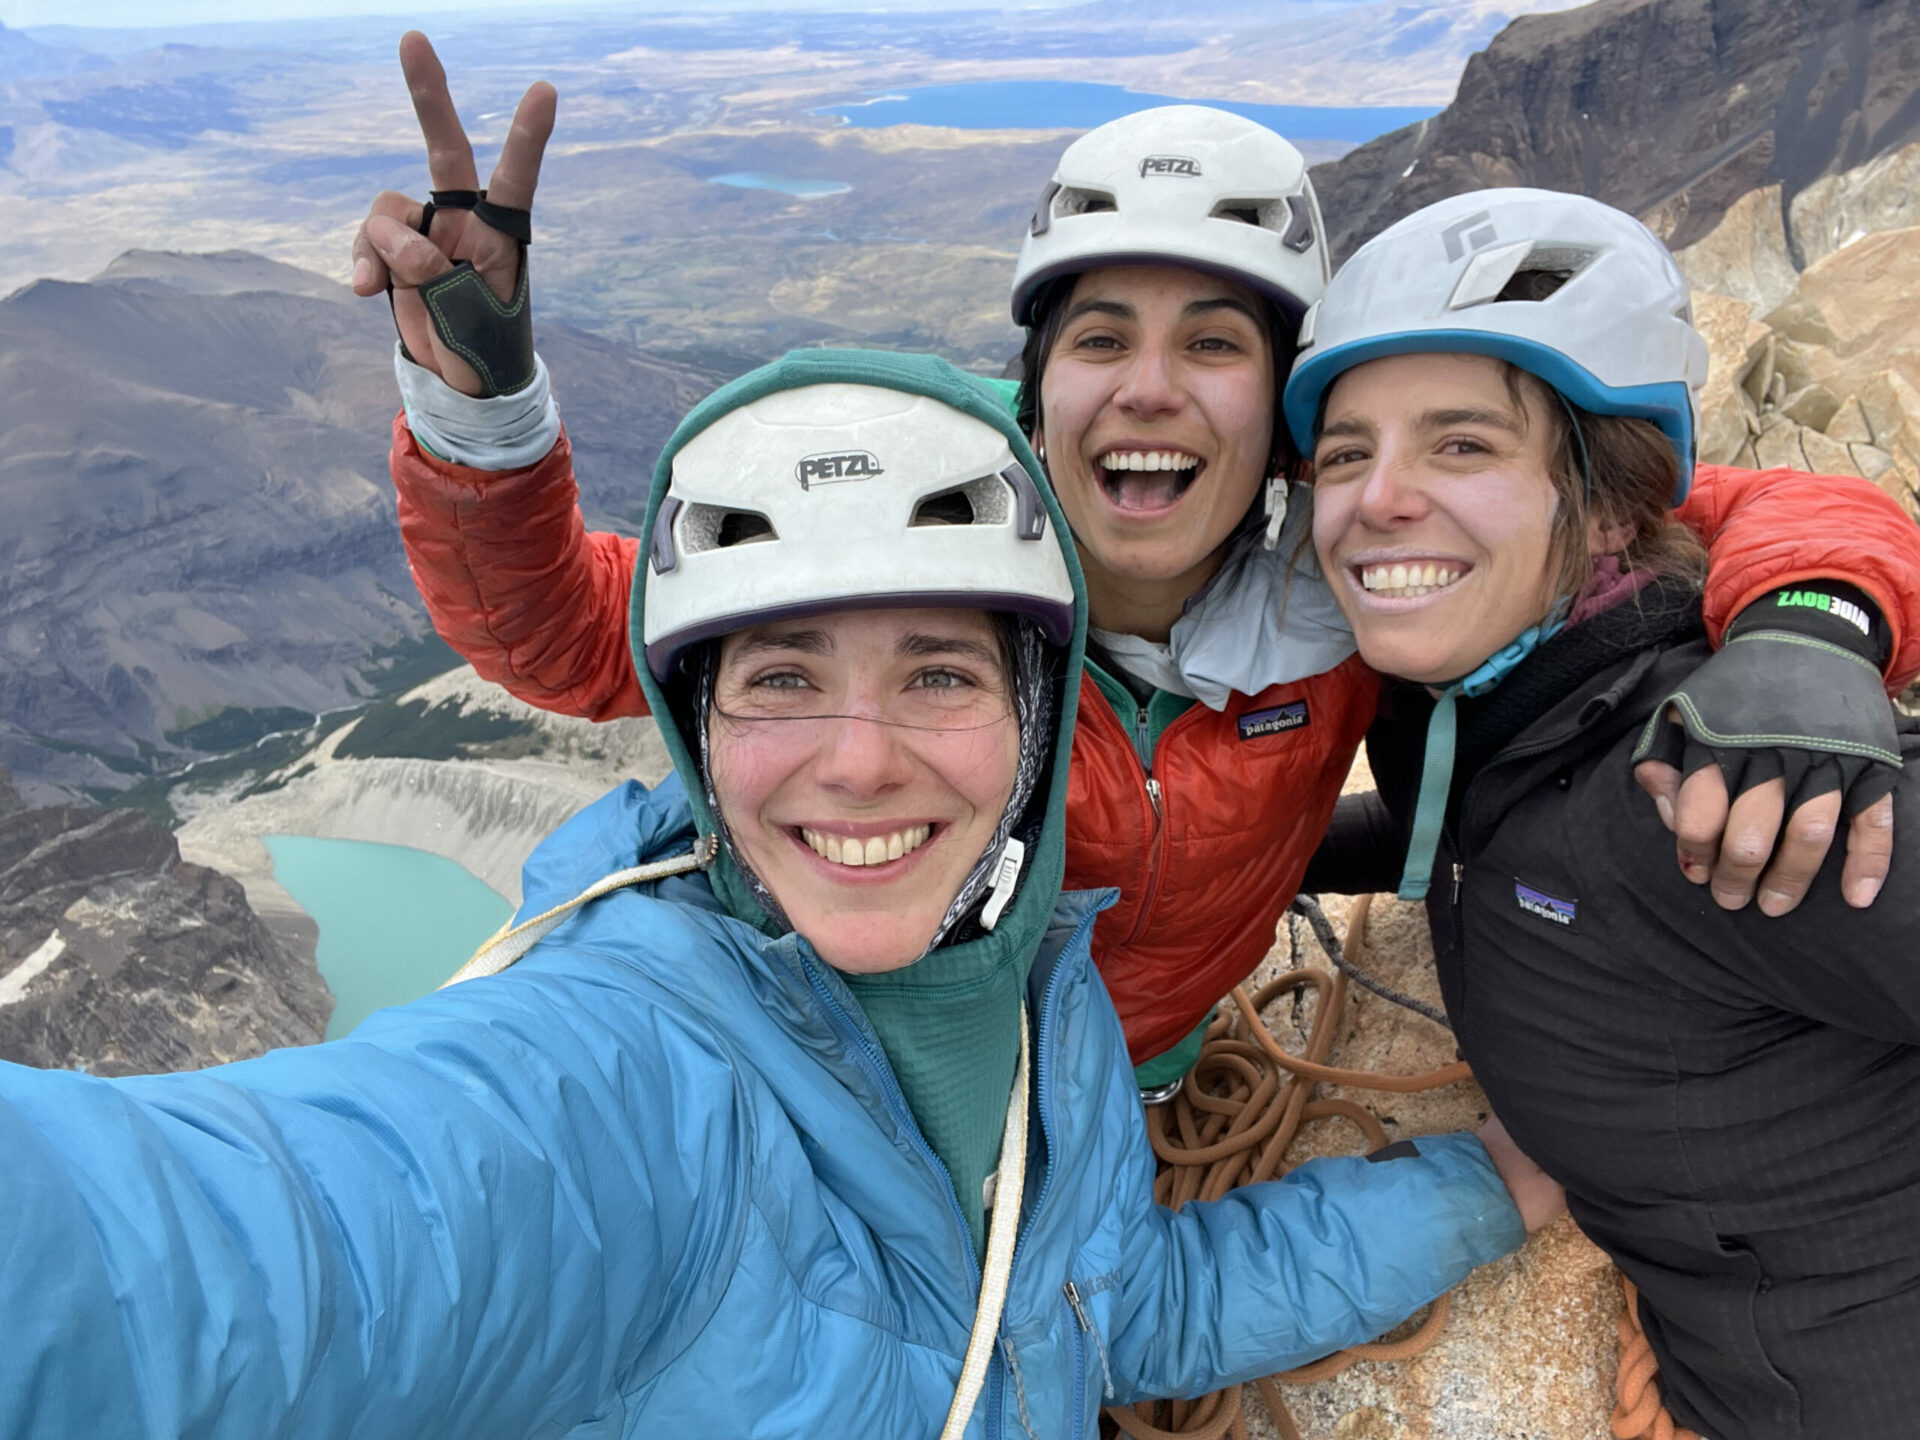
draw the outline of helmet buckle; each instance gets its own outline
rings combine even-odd
[[[1285,474],[1270,476],[1267,482],[1265,507],[1266,519],[1263,548],[1270,552],[1276,549],[1288,511],[1289,481]]]

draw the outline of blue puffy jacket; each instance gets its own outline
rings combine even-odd
[[[877,1042],[836,974],[796,935],[774,940],[722,912],[699,873],[593,902],[513,969],[371,1017],[349,1039],[192,1074],[116,1080],[0,1066],[0,1437],[401,1437],[934,1435],[951,1400],[977,1300],[978,1266],[947,1181],[912,1122]],[[1037,1064],[1035,1144],[1001,1343],[969,1436],[1092,1436],[1101,1400],[1188,1394],[1295,1364],[1376,1334],[1524,1237],[1519,1219],[1477,1139],[1423,1138],[1409,1158],[1315,1160],[1286,1178],[1174,1213],[1151,1203],[1152,1160],[1118,1022],[1087,952],[1098,895],[1063,897],[1029,981]],[[630,783],[583,812],[544,843],[526,867],[526,914],[564,900],[615,868],[686,851],[694,825],[678,780],[650,792]]]

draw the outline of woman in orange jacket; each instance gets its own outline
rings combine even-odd
[[[1143,1091],[1164,1092],[1189,1069],[1211,1007],[1260,962],[1319,842],[1376,703],[1377,679],[1358,656],[1307,545],[1310,506],[1276,410],[1302,315],[1328,279],[1325,239],[1303,160],[1264,127],[1218,111],[1179,105],[1115,120],[1069,146],[1035,214],[1015,276],[1014,317],[1028,328],[1023,382],[1009,395],[1072,523],[1088,585],[1092,627],[1070,778],[1066,887],[1118,889],[1094,934],[1094,954],[1121,1017]],[[534,705],[600,720],[645,713],[625,626],[643,540],[584,530],[565,437],[530,335],[524,257],[528,209],[555,103],[551,86],[530,89],[487,191],[482,192],[439,66],[423,36],[410,35],[401,50],[433,164],[434,206],[383,194],[356,241],[355,289],[369,295],[389,286],[402,343],[396,364],[407,409],[395,422],[392,467],[409,561],[438,632],[483,674]],[[1713,548],[1706,617],[1714,637],[1743,608],[1793,581],[1848,583],[1882,611],[1894,641],[1884,671],[1895,682],[1920,669],[1920,530],[1866,481],[1702,466],[1678,517]],[[1764,909],[1796,900],[1827,847],[1795,833],[1804,819],[1830,834],[1848,776],[1817,766],[1762,892]],[[1880,844],[1870,779],[1853,787],[1847,899],[1864,904]],[[1714,871],[1720,903],[1745,903],[1761,865],[1734,857]],[[1741,797],[1737,817],[1777,826],[1787,798],[1779,781]],[[1741,732],[1738,717],[1703,716],[1695,737]],[[1711,856],[1682,844],[1682,869],[1705,883]],[[1691,804],[1712,790],[1712,767],[1682,792]]]

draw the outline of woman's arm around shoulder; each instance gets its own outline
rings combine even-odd
[[[1816,475],[1790,470],[1750,471],[1732,467],[1699,465],[1688,498],[1674,514],[1709,546],[1711,566],[1706,594],[1706,621],[1716,645],[1728,623],[1750,604],[1777,588],[1812,579],[1840,580],[1857,586],[1875,601],[1891,629],[1894,644],[1885,674],[1889,690],[1896,693],[1920,673],[1920,527],[1879,487],[1859,477]]]
[[[12,1319],[0,1355],[0,1435],[226,1436],[561,1433],[646,1377],[711,1312],[730,1270],[744,1153],[726,1053],[707,1035],[608,967],[559,963],[473,981],[370,1020],[352,1038],[192,1074],[115,1081],[0,1065],[1,1291]]]

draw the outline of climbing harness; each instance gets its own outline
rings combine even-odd
[[[1311,898],[1295,902],[1336,971],[1295,968],[1252,993],[1238,986],[1208,1033],[1199,1061],[1172,1102],[1147,1110],[1148,1136],[1162,1167],[1155,1182],[1155,1201],[1177,1208],[1192,1200],[1215,1200],[1236,1186],[1270,1180],[1283,1172],[1286,1152],[1304,1124],[1321,1118],[1345,1120],[1358,1129],[1370,1150],[1387,1144],[1385,1131],[1373,1113],[1350,1100],[1312,1097],[1320,1082],[1409,1094],[1470,1079],[1469,1067],[1460,1061],[1421,1075],[1394,1076],[1334,1067],[1326,1063],[1345,1013],[1349,976],[1360,974],[1349,958],[1364,946],[1371,896],[1356,901],[1344,946]],[[1131,1440],[1248,1440],[1244,1388],[1236,1385],[1194,1400],[1159,1401],[1106,1409],[1108,1419]],[[1278,1384],[1315,1382],[1335,1376],[1360,1360],[1401,1360],[1431,1347],[1444,1327],[1451,1299],[1443,1294],[1413,1331],[1395,1339],[1351,1347],[1314,1363],[1254,1382],[1283,1440],[1302,1440]],[[1260,1017],[1280,997],[1309,989],[1319,1000],[1302,1057],[1287,1050]],[[1360,983],[1414,1009],[1419,1005],[1365,977]]]

